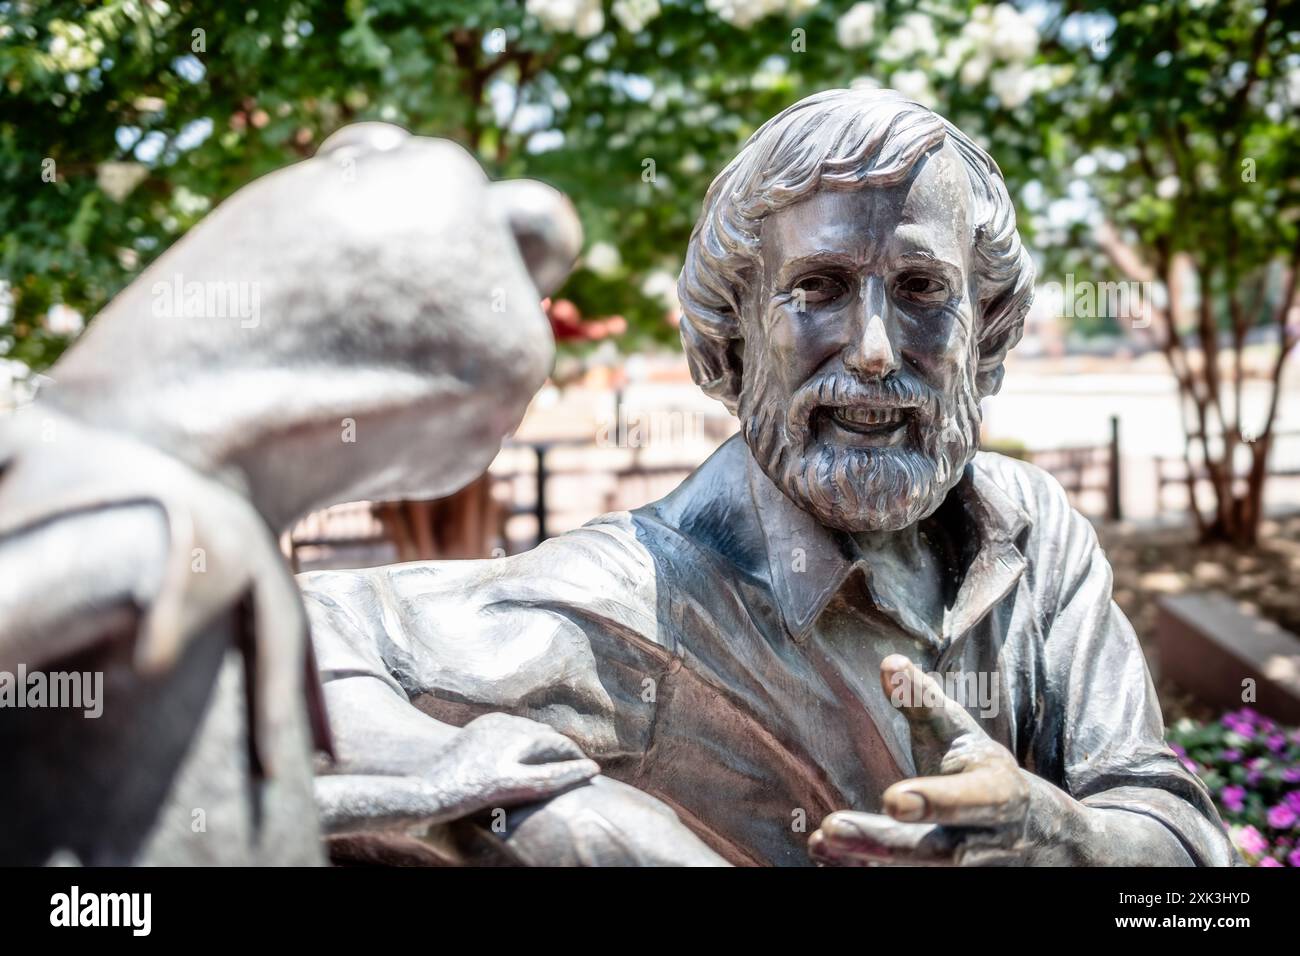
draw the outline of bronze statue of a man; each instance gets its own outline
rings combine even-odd
[[[545,722],[576,742],[607,776],[667,804],[702,842],[730,863],[1230,864],[1235,857],[1206,790],[1164,744],[1160,712],[1134,631],[1111,600],[1111,572],[1093,531],[1050,477],[1030,465],[977,450],[981,399],[996,392],[1031,298],[1034,275],[1000,171],[988,155],[942,117],[889,91],[832,90],[797,103],[760,128],[709,189],[680,280],[683,339],[695,381],[739,416],[743,428],[667,498],[630,513],[609,514],[520,556],[302,576],[339,751],[362,773],[434,748],[445,727],[498,711]],[[601,835],[561,826],[579,846],[564,859],[601,858]],[[632,820],[621,835],[626,844],[679,838]],[[619,786],[599,777],[550,802],[582,804],[582,793]],[[616,800],[605,817],[621,827]]]

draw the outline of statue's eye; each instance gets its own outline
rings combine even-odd
[[[811,305],[827,303],[836,300],[848,290],[845,282],[833,276],[818,274],[801,278],[795,285],[793,290],[796,300]]]
[[[902,277],[895,285],[896,294],[906,299],[919,302],[933,303],[947,298],[948,291],[946,285],[940,280],[926,274],[909,274]]]

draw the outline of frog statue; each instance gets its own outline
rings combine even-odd
[[[34,402],[0,421],[0,710],[0,746],[9,773],[0,800],[0,864],[313,864],[326,859],[316,798],[327,828],[414,827],[559,793],[599,769],[558,732],[523,718],[493,715],[448,732],[400,787],[375,800],[373,779],[331,759],[330,729],[298,589],[278,546],[278,534],[311,509],[343,501],[447,495],[485,470],[549,371],[555,345],[539,302],[565,278],[581,246],[581,229],[571,204],[554,189],[533,181],[490,182],[463,148],[384,124],[366,122],[337,131],[312,158],[261,178],[232,195],[113,299],[57,364]]]

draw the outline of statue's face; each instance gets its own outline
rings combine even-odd
[[[923,161],[910,179],[896,186],[845,191],[822,190],[765,218],[760,236],[762,261],[746,316],[740,413],[746,439],[765,472],[790,498],[825,524],[851,532],[901,529],[930,514],[944,499],[977,448],[980,417],[975,379],[974,306],[969,278],[972,240],[969,183],[959,158],[946,147]]]

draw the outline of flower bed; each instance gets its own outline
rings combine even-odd
[[[1169,744],[1185,765],[1199,775],[1209,788],[1236,847],[1251,866],[1300,866],[1300,730],[1285,728],[1248,708],[1225,713],[1218,722],[1203,723],[1187,719],[1180,720],[1168,730]]]

